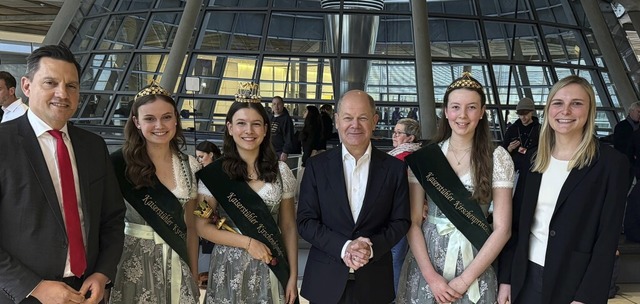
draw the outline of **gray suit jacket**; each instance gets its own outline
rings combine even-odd
[[[0,125],[0,291],[0,304],[11,303],[39,303],[33,298],[25,299],[41,280],[59,280],[63,275],[68,247],[68,243],[62,213],[48,169],[33,129],[25,115],[17,119]],[[84,228],[87,237],[86,248],[87,267],[85,277],[98,271],[111,279],[115,277],[116,268],[122,252],[124,236],[124,216],[125,208],[103,138],[69,124],[68,129],[75,155],[84,221]]]

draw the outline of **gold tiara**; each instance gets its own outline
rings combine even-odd
[[[482,85],[474,79],[471,77],[471,73],[467,71],[463,72],[462,77],[459,78],[447,87],[447,92],[460,88],[477,89],[482,89]]]
[[[245,83],[240,83],[240,87],[237,94],[235,94],[235,102],[247,102],[258,103],[262,102],[261,97],[259,94],[259,84],[252,82],[243,82]]]
[[[154,81],[149,85],[136,94],[135,99],[137,99],[144,96],[155,95],[161,95],[169,97],[171,97],[171,94],[165,89],[160,86]]]

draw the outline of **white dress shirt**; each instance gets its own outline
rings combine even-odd
[[[366,191],[368,181],[369,171],[371,160],[371,154],[372,146],[370,142],[364,154],[357,160],[348,151],[344,145],[342,145],[342,158],[346,189],[352,215],[354,222],[357,222],[363,203]],[[353,240],[348,240],[343,246],[341,253],[341,257],[345,256],[347,245]]]
[[[32,112],[27,112],[29,122],[38,140],[40,147],[48,168],[55,189],[63,219],[66,221],[64,212],[60,176],[57,162],[56,151],[56,139],[47,132],[53,129]],[[84,219],[82,209],[80,189],[76,161],[74,151],[68,132],[66,124],[60,131],[63,133],[63,137],[68,150],[73,170],[78,207],[83,239],[86,248],[87,241],[84,229]],[[67,257],[63,277],[71,277],[75,275],[71,272],[69,252],[67,249]]]
[[[28,109],[28,106],[22,102],[21,98],[18,98],[18,99],[6,107],[1,107],[4,112],[4,113],[0,122],[6,122],[17,118],[25,114],[25,113]]]

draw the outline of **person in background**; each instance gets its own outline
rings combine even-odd
[[[31,107],[27,114],[0,125],[0,152],[3,162],[0,172],[0,281],[0,303],[97,303],[101,301],[108,282],[115,280],[118,258],[122,252],[124,237],[124,206],[105,142],[100,136],[69,124],[69,120],[77,110],[80,97],[80,67],[71,51],[64,46],[46,45],[35,50],[28,56],[26,74],[21,80],[22,91],[30,100]]]
[[[199,241],[200,247],[198,258],[198,280],[200,288],[206,288],[208,277],[208,271],[210,264],[210,255],[215,244],[201,237]],[[196,160],[204,167],[210,164],[217,159],[221,157],[221,153],[217,145],[209,141],[203,141],[196,145]]]
[[[600,144],[595,135],[596,102],[594,90],[586,79],[576,76],[568,76],[557,82],[550,90],[543,113],[545,118],[542,124],[538,149],[531,170],[521,173],[514,199],[513,221],[511,239],[500,257],[500,287],[498,303],[528,304],[532,303],[607,303],[616,250],[620,236],[623,212],[628,188],[628,162],[625,156],[606,144]]]
[[[194,228],[195,220],[194,214],[197,192],[197,185],[194,173],[201,167],[196,159],[181,152],[185,141],[177,107],[169,92],[153,83],[136,94],[129,117],[124,129],[125,141],[122,147],[111,155],[127,210],[125,217],[125,245],[109,300],[110,304],[127,303],[141,303],[194,304],[198,302],[199,292],[195,279],[197,275],[198,239]]]
[[[415,108],[411,108],[411,109],[407,115],[407,118],[413,119],[417,121],[418,119],[417,112],[417,108],[413,107]]]
[[[219,148],[213,143],[209,141],[203,141],[196,145],[196,158],[199,163],[204,167],[210,164],[217,159],[221,157],[221,153]]]
[[[463,76],[453,81],[446,90],[443,107],[444,119],[440,120],[438,132],[432,143],[404,158],[409,168],[412,225],[407,236],[411,250],[407,256],[400,279],[397,303],[496,303],[498,289],[496,271],[492,264],[508,240],[511,229],[511,200],[514,175],[513,163],[507,151],[500,146],[496,147],[492,144],[486,108],[486,96],[482,85],[466,71]],[[493,226],[487,222],[488,208],[493,201]],[[426,194],[428,202],[428,217],[423,221],[423,207]]]
[[[28,106],[22,102],[21,98],[17,98],[15,93],[17,84],[15,77],[9,73],[5,71],[0,71],[0,105],[2,109],[3,114],[1,116],[0,122],[4,122],[12,120],[17,118],[25,114],[28,109]]]
[[[421,135],[420,124],[416,120],[409,118],[403,118],[398,121],[394,128],[392,137],[393,149],[387,153],[403,161],[407,156],[417,150],[422,146],[419,142]],[[401,270],[409,246],[405,235],[391,250],[393,259],[394,287],[397,293],[397,288]]]
[[[226,117],[226,130],[224,134],[223,157],[206,167],[197,174],[199,181],[198,191],[201,197],[216,214],[216,220],[198,217],[197,228],[200,236],[216,244],[212,253],[205,302],[209,304],[228,303],[241,303],[292,304],[298,302],[297,289],[297,236],[295,228],[295,208],[294,203],[295,179],[289,167],[283,162],[278,160],[270,144],[269,121],[266,111],[260,102],[235,102],[231,106]]]
[[[320,114],[318,108],[312,105],[308,105],[304,113],[304,124],[300,134],[300,141],[302,144],[302,150],[303,154],[302,159],[302,166],[304,167],[307,159],[325,148],[322,146],[323,126]]]
[[[270,123],[271,142],[279,160],[286,161],[289,154],[293,153],[294,149],[294,135],[295,131],[293,125],[293,121],[287,110],[284,106],[283,98],[279,96],[275,96],[272,100],[272,106],[273,114],[270,118],[269,125]]]
[[[640,123],[640,102],[635,102],[630,105],[628,113],[626,119],[620,122],[616,125],[614,129],[613,138],[614,148],[623,154],[628,155],[629,149],[631,142],[632,135],[635,131],[639,129]]]
[[[534,101],[526,97],[520,100],[516,107],[516,112],[519,118],[506,130],[502,147],[508,150],[513,160],[516,171],[528,171],[531,166],[531,158],[535,153],[537,149],[540,129],[540,124],[537,117],[534,116],[535,110]]]
[[[393,271],[391,248],[406,234],[409,224],[408,190],[406,168],[403,162],[373,147],[371,137],[378,121],[373,98],[363,90],[351,90],[341,97],[336,108],[336,126],[343,145],[319,154],[307,160],[301,187],[297,221],[300,236],[311,243],[300,294],[313,303],[390,303],[394,300]]]
[[[323,129],[321,144],[322,150],[326,150],[327,146],[327,142],[332,138],[333,134],[333,129],[334,129],[332,117],[333,117],[333,113],[332,106],[328,104],[325,104],[320,107],[321,118],[322,124],[322,131]]]
[[[399,107],[395,107],[394,111],[392,112],[391,119],[391,124],[394,125],[398,123],[396,122],[402,118],[403,118]]]

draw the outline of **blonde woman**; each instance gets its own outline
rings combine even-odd
[[[627,192],[628,164],[626,157],[608,146],[600,144],[594,136],[596,111],[595,94],[588,81],[578,76],[569,76],[559,81],[552,87],[546,104],[537,154],[530,172],[521,173],[514,199],[514,218],[512,237],[501,257],[499,303],[606,303],[621,226],[623,210]]]

